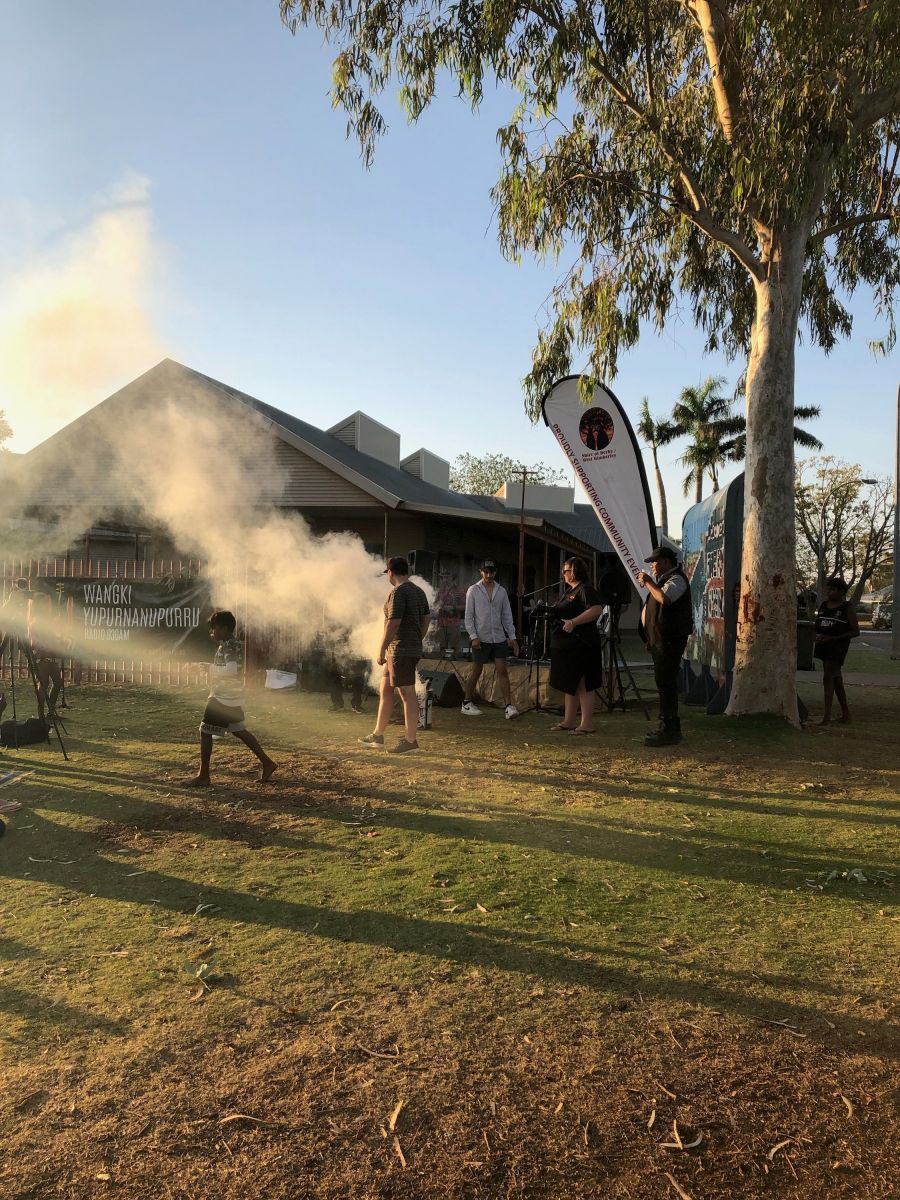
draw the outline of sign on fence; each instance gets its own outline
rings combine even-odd
[[[62,577],[31,577],[31,590],[40,616],[39,596],[46,595],[59,614],[65,614],[63,622],[73,641],[87,651],[95,646],[97,655],[125,657],[131,654],[161,657],[208,658],[210,650],[206,622],[210,609],[209,592],[205,580],[179,579],[172,574],[149,579]]]

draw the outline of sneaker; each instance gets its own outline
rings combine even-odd
[[[359,744],[370,747],[384,747],[384,736],[376,734],[374,732],[359,738],[357,740]]]
[[[471,700],[463,703],[461,710],[462,714],[468,716],[476,716],[481,715],[481,711]]]
[[[351,711],[356,714],[362,714],[364,710],[360,705],[351,704]]]
[[[418,742],[410,742],[404,738],[396,746],[392,748],[391,753],[402,754],[417,751],[419,750]]]
[[[505,719],[509,720],[514,719],[520,716],[520,711],[512,704],[508,704],[505,709]]]

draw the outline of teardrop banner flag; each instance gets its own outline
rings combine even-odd
[[[604,387],[595,383],[589,406],[582,403],[578,376],[569,376],[554,384],[542,402],[543,417],[572,465],[597,514],[612,545],[642,598],[646,598],[646,590],[638,586],[637,575],[644,567],[644,560],[657,543],[652,505],[644,465],[633,429],[618,400]]]

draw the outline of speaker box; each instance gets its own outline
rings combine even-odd
[[[464,692],[458,676],[453,672],[423,670],[419,672],[423,679],[431,681],[434,704],[443,707],[456,707],[461,705],[464,699]]]
[[[429,582],[433,583],[434,571],[436,559],[435,553],[423,550],[413,550],[407,552],[406,556],[409,567],[410,575],[417,575]]]

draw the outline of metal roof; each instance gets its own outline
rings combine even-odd
[[[379,504],[431,514],[518,525],[521,513],[495,497],[463,494],[439,487],[360,451],[323,430],[227,384],[167,358],[46,440],[20,459],[39,454],[50,445],[71,437],[76,427],[98,419],[98,410],[111,400],[127,404],[129,392],[137,399],[146,388],[200,386],[204,391],[212,390],[256,413],[267,422],[278,437],[370,494]],[[525,508],[525,523],[533,531],[543,529],[546,535],[563,534],[601,553],[612,553],[612,548],[590,504],[576,504],[572,512]]]
[[[463,494],[441,488],[357,450],[325,431],[217,380],[167,359],[174,367],[201,380],[253,409],[296,437],[353,472],[354,476],[366,478],[380,490],[396,498],[398,507],[424,511],[443,510],[449,515],[491,516],[506,523],[519,522],[519,510],[509,507],[496,497]],[[560,531],[585,543],[599,553],[613,553],[613,548],[590,504],[575,504],[572,512],[526,508],[525,516],[530,527],[540,524]]]

